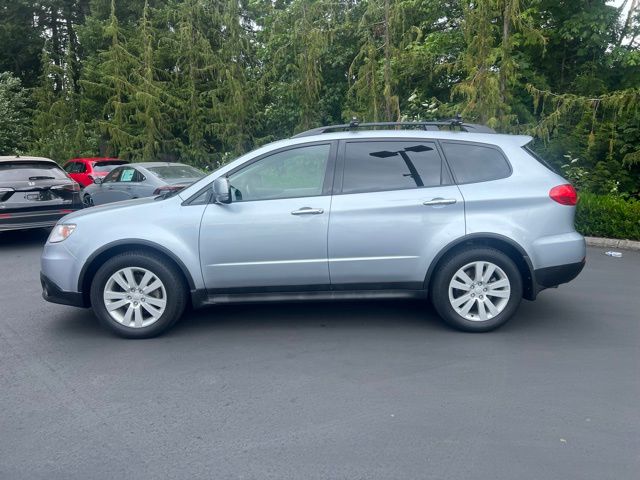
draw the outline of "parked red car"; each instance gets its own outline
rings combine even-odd
[[[94,183],[95,178],[104,177],[113,169],[119,165],[128,164],[129,162],[115,158],[88,157],[84,158],[74,158],[65,163],[64,169],[81,187],[85,187]]]

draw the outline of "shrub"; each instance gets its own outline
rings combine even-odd
[[[576,214],[576,229],[584,235],[589,236],[636,240],[640,240],[640,201],[632,199],[628,200],[615,196],[599,195],[581,192]]]

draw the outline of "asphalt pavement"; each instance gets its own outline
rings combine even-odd
[[[40,298],[39,257],[46,231],[0,233],[0,480],[19,479],[357,479],[636,480],[640,475],[640,252],[623,252],[623,258],[605,257],[603,249],[589,249],[586,270],[571,284],[543,292],[536,302],[523,302],[516,317],[502,329],[488,334],[463,334],[444,328],[429,305],[418,301],[378,301],[214,307],[190,313],[164,337],[140,341],[118,339],[101,328],[91,311],[49,304]]]

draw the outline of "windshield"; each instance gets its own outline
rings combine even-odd
[[[0,162],[0,181],[22,181],[33,180],[56,179],[66,179],[67,175],[59,166],[53,163],[33,161],[33,162],[20,161],[18,162]]]
[[[199,170],[187,165],[166,165],[168,166],[146,167],[149,171],[158,177],[164,180],[173,179],[190,179],[203,177],[205,174]]]

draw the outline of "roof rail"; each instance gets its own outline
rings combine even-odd
[[[398,122],[385,122],[361,123],[354,117],[349,124],[344,124],[320,127],[309,130],[296,134],[292,138],[311,136],[338,130],[372,129],[378,127],[393,127],[414,128],[429,131],[437,131],[443,128],[451,130],[457,128],[465,132],[488,133],[496,133],[494,129],[484,125],[476,124],[464,123],[458,114],[455,118],[446,120],[407,122],[408,121]]]

